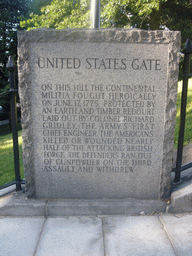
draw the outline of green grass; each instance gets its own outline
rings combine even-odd
[[[15,180],[14,167],[13,146],[11,130],[10,131],[9,125],[5,125],[0,127],[0,186],[6,184]],[[184,145],[188,144],[188,143],[192,142],[192,79],[189,80],[188,92],[188,96],[187,111],[185,128]],[[180,113],[181,98],[182,82],[179,82],[178,86],[177,109],[176,122],[175,133],[174,144],[175,148],[177,147],[178,135],[179,131]],[[19,144],[20,162],[20,166],[21,178],[24,178],[23,164],[22,159],[22,146],[21,127],[19,124],[19,133],[18,131],[19,139]]]
[[[9,125],[5,125],[0,127],[0,186],[6,184],[15,180],[14,164],[13,147],[13,143],[11,129],[10,131]],[[20,164],[20,168],[21,178],[25,177],[24,176],[23,164],[22,159],[22,138],[21,133],[22,133],[21,129],[21,125],[19,125],[18,129],[19,129],[18,133],[19,139],[19,146]]]
[[[192,79],[189,79],[188,90],[187,101],[186,118],[185,125],[184,144],[185,145],[192,142]],[[177,105],[176,124],[175,129],[174,144],[175,148],[177,147],[178,143],[179,125],[180,121],[180,114],[181,100],[182,82],[182,81],[178,83],[178,88]]]

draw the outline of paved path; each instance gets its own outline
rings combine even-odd
[[[46,219],[43,217],[0,217],[0,256],[74,256],[95,256],[122,256],[126,255],[137,256],[141,255],[148,256],[166,255],[170,256],[175,255],[181,255],[185,256],[192,255],[192,214],[163,214],[154,216],[100,216],[84,217],[80,216],[74,217],[50,218]]]

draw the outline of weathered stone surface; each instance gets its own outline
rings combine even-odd
[[[75,200],[77,199],[56,199],[52,200],[38,199],[26,198],[25,194],[21,192],[17,192],[0,198],[0,216],[25,216],[23,217],[32,216],[44,216],[45,218],[49,217],[68,216],[85,216],[108,215],[132,215],[149,214],[160,213],[165,212],[166,208],[166,204],[164,201],[152,200],[147,200],[125,199],[93,199],[89,200],[81,199]]]
[[[45,221],[44,218],[40,217],[32,218],[8,218],[10,217],[2,218],[4,217],[0,218],[0,238],[1,242],[0,251],[0,255],[7,256],[13,255],[16,256],[34,255],[35,253],[35,249],[39,240],[40,235]]]
[[[48,201],[47,206],[47,215],[52,217],[57,216],[72,216],[85,215],[89,216],[94,215],[140,215],[141,213],[146,214],[151,214],[165,212],[166,207],[165,203],[161,201],[151,200],[147,200],[125,199],[100,199],[84,200],[86,199],[80,200],[65,200],[52,200]]]
[[[104,248],[103,244],[102,229],[102,219],[95,217],[66,217],[62,218],[48,218],[42,234],[40,243],[37,249],[36,256],[59,255],[69,255],[73,256],[78,255],[92,255],[96,256],[99,255],[103,255]]]
[[[15,192],[6,196],[0,198],[0,216],[20,216],[18,217],[25,216],[43,216],[47,217],[46,199],[38,199],[40,200],[35,199],[27,198],[25,194],[21,191],[19,192]]]
[[[164,215],[160,215],[160,219],[173,247],[175,252],[175,255],[186,255],[191,256],[192,246],[191,240],[192,236],[192,215],[190,214],[186,215],[186,214],[181,215],[183,214],[168,215],[162,214]]]
[[[26,189],[28,196],[42,198],[91,199],[100,199],[104,198],[119,199],[131,198],[142,199],[155,199],[168,197],[170,192],[173,146],[174,122],[176,111],[176,97],[180,41],[180,32],[107,29],[103,30],[58,30],[40,29],[27,32],[19,32],[18,41],[19,90],[21,99],[23,132],[23,154],[26,182]]]
[[[172,247],[167,235],[163,229],[162,225],[159,220],[157,216],[151,216],[129,217],[130,218],[117,216],[104,218],[103,223],[104,228],[105,243],[105,247],[106,255],[114,256],[117,255],[142,255],[163,255],[168,255],[175,256],[174,250]]]

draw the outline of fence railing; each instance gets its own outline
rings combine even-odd
[[[191,167],[192,167],[192,162],[182,166],[183,146],[184,136],[185,126],[186,112],[187,98],[188,84],[188,80],[191,76],[192,78],[192,74],[190,74],[190,63],[192,51],[192,47],[190,39],[188,39],[185,46],[184,51],[184,55],[183,74],[183,78],[182,95],[181,102],[180,119],[180,123],[179,134],[178,143],[177,154],[176,167],[171,171],[175,172],[175,177],[174,181],[175,183],[180,181],[181,172]]]
[[[16,96],[17,90],[15,84],[15,68],[14,61],[12,56],[10,56],[8,61],[7,68],[9,70],[9,74],[10,90],[7,91],[0,94],[0,98],[4,97],[5,95],[10,94],[10,103],[11,123],[13,140],[14,163],[15,171],[15,181],[8,184],[6,184],[3,186],[0,187],[3,188],[4,188],[14,184],[16,184],[16,191],[22,190],[21,189],[21,185],[23,182],[20,177],[19,157],[19,153],[18,136],[18,128],[17,115],[16,100]]]
[[[192,75],[190,72],[190,62],[192,51],[192,47],[190,39],[188,39],[185,46],[184,53],[183,77],[183,83],[182,92],[180,116],[180,128],[179,133],[177,153],[176,168],[173,168],[172,172],[175,172],[175,177],[174,182],[179,182],[180,180],[181,172],[192,167],[192,162],[191,162],[183,166],[182,165],[183,145],[185,125],[186,113],[187,96],[188,84],[188,80]],[[14,62],[12,56],[10,56],[7,67],[9,71],[10,90],[0,94],[0,98],[6,96],[4,95],[10,94],[10,99],[11,119],[11,123],[13,139],[14,160],[15,174],[15,181],[0,187],[1,188],[7,187],[11,185],[16,184],[16,191],[21,190],[21,185],[25,182],[20,178],[19,157],[18,135],[17,120],[16,97],[17,90],[15,86],[15,67]]]

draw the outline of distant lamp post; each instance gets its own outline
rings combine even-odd
[[[92,28],[100,28],[100,0],[91,0],[91,16],[92,24]]]

